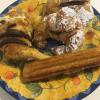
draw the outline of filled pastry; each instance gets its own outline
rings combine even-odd
[[[67,0],[57,0],[51,1],[53,0],[42,1],[42,0],[37,3],[35,1],[31,1],[35,4],[28,6],[25,1],[22,2],[12,9],[6,14],[4,16],[0,22],[0,39],[1,37],[0,43],[0,47],[1,47],[7,44],[11,50],[9,44],[21,44],[24,50],[20,49],[25,52],[23,44],[24,45],[30,48],[34,46],[40,48],[46,48],[48,41],[48,39],[52,39],[57,41],[61,43],[61,45],[53,47],[54,48],[49,48],[53,54],[59,55],[62,54],[75,51],[76,50],[81,46],[84,40],[84,30],[88,22],[93,19],[94,15],[93,10],[89,2],[84,0],[79,0],[77,1],[71,0],[65,1]],[[26,5],[25,7],[21,7],[21,5]],[[11,46],[12,48],[13,51],[13,46]],[[32,58],[31,56],[29,59]],[[36,5],[36,7],[33,6]],[[29,7],[28,8],[28,9],[25,8]],[[21,9],[21,10],[19,9],[20,7]]]

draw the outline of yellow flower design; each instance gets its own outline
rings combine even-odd
[[[84,91],[90,87],[90,85],[98,79],[100,75],[100,68],[91,69],[93,70],[90,72],[87,71],[79,73],[76,77],[71,77],[63,76],[62,78],[56,77],[54,79],[50,79],[46,82],[42,82],[36,83],[26,84],[22,83],[21,79],[20,78],[20,69],[16,67],[10,65],[4,64],[2,61],[0,64],[0,75],[1,79],[5,81],[8,86],[9,87],[14,91],[19,93],[23,96],[27,98],[29,98],[37,100],[61,100],[65,98],[71,98],[81,92]],[[39,4],[47,3],[47,0],[38,0],[38,3],[37,0],[27,0],[27,2],[24,1],[17,6],[12,9],[11,11],[17,10],[20,14],[21,13],[20,8],[22,11],[23,12],[27,14],[31,14],[29,16],[32,20],[32,22],[38,23],[38,22],[41,18],[39,15],[39,14],[41,10],[42,6]],[[79,49],[86,49],[95,47],[100,45],[100,31],[97,29],[93,27],[93,22],[89,22],[85,30],[86,35],[86,39],[83,44],[83,46]],[[2,58],[2,52],[0,52],[0,61]],[[37,10],[36,9],[34,14],[34,10],[38,5],[39,5],[41,6],[39,6]],[[99,25],[100,25],[100,22],[96,23]]]

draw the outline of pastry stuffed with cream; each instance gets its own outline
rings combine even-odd
[[[10,47],[8,48],[12,51],[14,46],[10,46],[11,43],[16,43],[12,45],[19,44],[21,44],[23,48],[21,50],[25,52],[23,44],[28,47],[31,48],[29,47],[35,46],[39,48],[45,48],[48,41],[46,40],[49,39],[53,39],[59,42],[61,42],[62,45],[57,46],[52,48],[50,48],[53,53],[58,55],[70,52],[72,52],[78,49],[82,44],[84,40],[84,29],[89,21],[93,18],[94,15],[93,12],[91,5],[87,2],[80,5],[78,3],[78,1],[75,1],[78,5],[72,4],[74,5],[69,5],[62,7],[59,6],[60,4],[65,2],[66,4],[71,2],[75,0],[40,0],[38,5],[36,1],[27,0],[29,1],[24,1],[12,9],[6,14],[4,16],[2,20],[1,22],[0,20],[0,29],[1,33],[0,38],[1,38],[0,45],[6,45]],[[19,8],[23,9],[20,12]],[[28,59],[32,58],[32,57],[27,56],[30,58]],[[12,52],[15,52],[16,54],[16,50]],[[21,55],[20,53],[19,58],[21,58],[20,55]],[[26,60],[26,56],[24,54],[25,58]],[[19,47],[18,45],[15,46]],[[25,54],[29,55],[26,53],[25,53]],[[32,4],[31,6],[29,5]],[[34,9],[31,8],[33,7]],[[85,0],[81,0],[83,1]]]
[[[58,55],[63,54],[69,52],[71,52],[77,50],[82,44],[84,40],[84,29],[89,21],[92,20],[92,19],[94,15],[93,10],[90,4],[90,3],[87,2],[82,5],[73,5],[65,7],[63,7],[56,12],[48,15],[43,18],[43,22],[42,27],[44,24],[45,28],[45,32],[46,34],[44,36],[45,39],[42,40],[44,40],[50,38],[56,40],[63,43],[62,44],[62,45],[52,48],[50,49],[52,50],[54,54],[60,54]],[[41,41],[39,46],[38,44],[39,47],[41,47]],[[39,40],[38,38],[37,40]],[[44,43],[46,43],[45,41]],[[35,35],[36,37],[36,34]]]

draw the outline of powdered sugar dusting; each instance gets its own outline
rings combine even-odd
[[[94,14],[88,11],[86,11],[83,7],[78,11],[78,15],[82,22],[85,27],[87,23],[87,22],[93,18]]]
[[[73,50],[76,50],[78,48],[78,46],[80,46],[82,43],[84,39],[84,32],[80,30],[77,30],[77,32],[76,32],[77,34],[74,35],[70,38],[70,44],[69,44],[70,46]],[[73,48],[73,47],[75,47]],[[72,46],[72,47],[71,46]]]
[[[82,26],[82,25],[81,21],[78,20],[80,20],[77,16],[76,12],[72,9],[67,7],[65,7],[61,9],[56,13],[51,14],[44,18],[44,22],[45,21],[49,22],[47,23],[50,29],[53,31],[65,32],[70,31],[76,28],[77,28],[78,24],[80,25],[78,26]]]
[[[91,7],[90,3],[86,3],[83,5],[79,5],[81,6],[77,5],[69,6],[69,8],[73,9],[77,14],[77,15],[80,19],[81,20],[83,25],[86,26],[87,22],[91,20],[93,18],[94,14],[92,6]]]
[[[46,21],[50,24],[49,25],[50,30],[52,30],[56,32],[61,32],[62,35],[64,31],[65,34],[66,32],[66,35],[70,36],[71,33],[74,33],[74,35],[72,35],[69,39],[66,44],[59,46],[58,46],[52,49],[58,54],[58,55],[63,54],[67,52],[69,52],[77,50],[79,47],[80,46],[82,45],[84,38],[84,32],[83,30],[87,23],[89,21],[93,18],[94,14],[93,15],[92,6],[91,8],[90,4],[88,4],[81,6],[76,6],[78,5],[74,6],[64,7],[59,10],[58,12],[51,14],[48,16],[46,18],[45,23]]]

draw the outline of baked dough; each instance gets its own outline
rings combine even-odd
[[[77,49],[78,49],[78,48],[82,43],[84,39],[84,35],[83,28],[84,28],[82,23],[80,19],[77,15],[78,14],[74,11],[75,10],[68,7],[64,7],[61,9],[56,13],[51,14],[48,16],[44,18],[45,24],[46,22],[47,27],[49,27],[50,31],[57,32],[59,32],[59,34],[56,33],[56,35],[54,35],[55,33],[48,34],[50,39],[51,38],[52,38],[63,43],[65,45],[63,45],[56,47],[52,48],[53,52],[53,53],[58,54],[59,54],[59,55],[64,53],[73,51]]]

